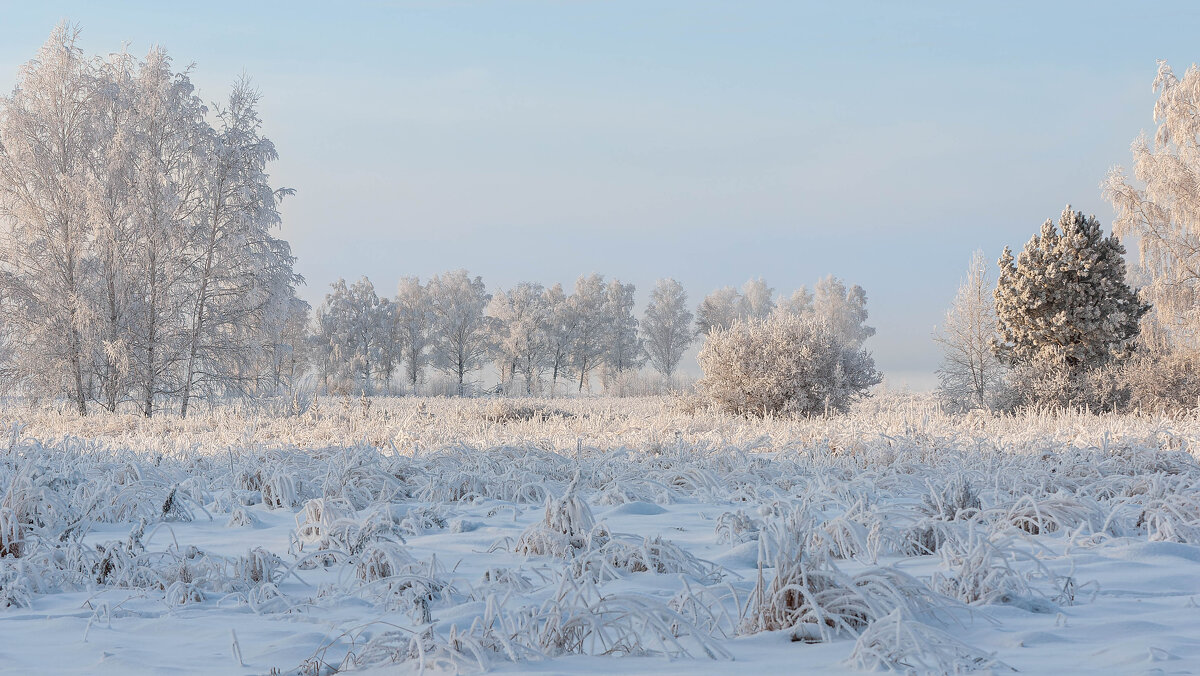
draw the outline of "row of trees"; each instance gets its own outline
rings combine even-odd
[[[1193,65],[1181,79],[1161,60],[1153,86],[1158,95],[1153,117],[1157,128],[1152,142],[1143,134],[1133,144],[1133,179],[1120,166],[1113,169],[1101,187],[1116,211],[1112,236],[1104,237],[1098,221],[1067,208],[1056,225],[1049,220],[1016,258],[1007,248],[999,261],[1000,275],[992,291],[982,252],[977,252],[943,326],[936,335],[946,357],[939,372],[942,394],[961,407],[1010,408],[1023,405],[1121,407],[1160,409],[1192,408],[1200,404],[1200,69]],[[1116,236],[1132,237],[1138,250],[1132,276],[1141,289],[1135,292],[1126,281],[1125,249]]]
[[[549,287],[526,281],[491,294],[481,279],[461,270],[435,276],[423,285],[417,278],[402,278],[393,298],[381,297],[369,279],[335,282],[314,316],[308,355],[325,391],[364,393],[391,391],[400,373],[406,390],[415,391],[429,368],[450,379],[459,395],[465,392],[478,371],[493,362],[503,391],[540,394],[547,381],[551,392],[565,379],[582,392],[597,373],[606,389],[647,365],[669,380],[675,373],[684,354],[698,337],[730,328],[735,322],[783,313],[811,317],[827,324],[837,337],[858,347],[875,331],[866,325],[866,296],[862,289],[831,277],[819,281],[813,294],[803,288],[777,303],[772,289],[761,279],[748,281],[740,291],[729,286],[707,296],[693,315],[685,289],[674,279],[658,280],[639,319],[635,312],[635,286],[599,275],[581,276],[568,294],[559,283]]]
[[[295,348],[304,337],[307,306],[293,293],[298,282],[288,244],[271,233],[279,224],[278,201],[286,192],[272,187],[267,171],[276,149],[261,133],[257,94],[244,79],[236,84],[225,103],[207,108],[193,90],[188,71],[175,71],[166,52],[155,48],[142,60],[121,52],[104,58],[87,58],[76,45],[77,30],[60,24],[33,60],[22,68],[14,92],[0,99],[0,308],[4,344],[0,350],[0,372],[9,388],[34,396],[67,397],[83,415],[94,402],[111,411],[132,400],[147,416],[170,401],[185,415],[196,396],[263,390],[281,384],[296,367]]]

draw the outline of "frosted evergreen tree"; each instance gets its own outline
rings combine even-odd
[[[693,316],[687,306],[687,294],[679,282],[670,278],[658,280],[652,292],[641,323],[643,342],[649,362],[653,368],[668,379],[673,375],[684,353],[695,337],[691,327]]]
[[[455,379],[459,396],[464,395],[468,375],[482,368],[488,354],[489,342],[485,309],[491,298],[486,292],[486,288],[480,277],[471,278],[463,269],[432,277],[427,288],[433,317],[431,349],[433,367]]]
[[[1030,365],[1043,370],[1060,366],[1075,374],[1099,366],[1127,348],[1139,332],[1139,320],[1148,310],[1126,282],[1124,248],[1116,236],[1105,237],[1095,217],[1086,217],[1067,206],[1056,225],[1049,219],[1015,259],[1011,250],[1006,248],[999,262],[1000,275],[994,295],[998,334],[992,349],[1005,362],[1012,365]]]

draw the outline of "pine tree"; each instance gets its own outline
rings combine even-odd
[[[1072,210],[1068,204],[1057,225],[1047,219],[1040,233],[1031,239],[1017,258],[1008,247],[999,262],[1000,275],[994,295],[998,334],[992,350],[1009,365],[1030,365],[1043,370],[1058,366],[1076,374],[1100,366],[1129,347],[1139,330],[1139,320],[1148,310],[1126,282],[1124,248],[1116,236],[1105,237],[1097,220]]]

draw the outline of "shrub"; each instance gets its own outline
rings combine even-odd
[[[1200,354],[1186,351],[1173,351],[1165,353],[1151,353],[1140,355],[1129,362],[1124,370],[1130,396],[1130,407],[1146,411],[1169,413],[1194,409],[1200,405]]]
[[[813,317],[776,313],[765,319],[738,320],[727,329],[712,331],[698,357],[705,375],[697,384],[698,389],[713,405],[732,413],[763,416],[780,413],[818,414],[832,410],[844,411],[871,386],[880,382],[881,377],[870,354],[844,341],[825,323]]]
[[[1060,410],[1123,411],[1130,405],[1130,388],[1127,375],[1131,366],[1124,359],[1088,369],[1072,368],[1063,361],[1049,359],[1038,364],[1022,364],[1009,371],[1007,380],[997,399],[997,410],[1007,411],[1026,410]]]

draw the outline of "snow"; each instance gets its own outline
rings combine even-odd
[[[1193,454],[1200,427],[1196,419],[1074,415],[995,418],[943,415],[928,399],[887,395],[831,419],[753,421],[696,410],[666,399],[523,400],[514,404],[570,414],[489,420],[486,400],[379,399],[366,411],[356,401],[320,400],[315,410],[291,417],[222,409],[187,420],[92,417],[10,409],[2,417],[29,421],[0,452],[0,527],[38,506],[47,517],[32,525],[21,557],[0,557],[0,597],[28,598],[0,611],[0,664],[10,673],[330,673],[331,668],[375,673],[460,672],[535,673],[860,673],[874,654],[893,654],[923,674],[940,654],[999,673],[1191,673],[1200,669],[1200,468]],[[782,562],[798,562],[849,595],[866,588],[847,581],[891,576],[896,596],[877,586],[863,625],[844,631],[812,625],[749,633],[759,575],[768,584]],[[141,517],[148,517],[133,568],[96,582],[97,547],[127,542]],[[917,528],[932,527],[946,539],[934,554],[911,552]],[[276,554],[263,580],[246,573],[251,550]],[[73,517],[83,517],[82,537],[58,536]],[[586,636],[564,631],[548,641],[550,616]],[[521,554],[521,542],[553,544],[545,553]],[[423,659],[410,641],[432,627]],[[510,649],[495,649],[506,627],[529,631],[507,636]],[[250,516],[249,525],[227,525],[238,509]],[[607,645],[644,654],[604,656]],[[176,504],[163,519],[161,506],[173,492]],[[955,594],[970,586],[978,600]],[[286,506],[270,509],[263,494]]]

